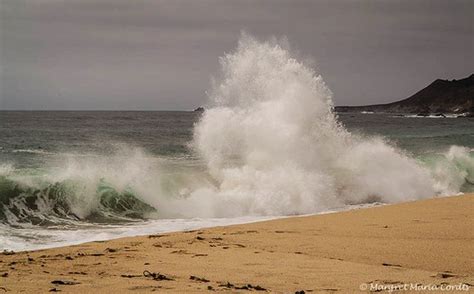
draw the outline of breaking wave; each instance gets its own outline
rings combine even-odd
[[[195,128],[195,148],[206,161],[210,175],[218,183],[214,191],[196,192],[191,197],[207,198],[202,203],[217,215],[266,214],[294,214],[311,213],[343,205],[377,201],[389,203],[425,198],[441,193],[451,193],[456,191],[460,184],[447,184],[439,172],[433,172],[403,151],[385,142],[383,138],[368,138],[351,134],[340,125],[333,110],[332,94],[319,74],[292,56],[289,50],[275,41],[261,42],[244,33],[235,51],[225,55],[220,60],[222,72],[209,94],[211,107],[205,111],[202,118]]]
[[[209,105],[194,129],[194,138],[189,147],[196,156],[170,161],[154,157],[139,149],[120,147],[111,156],[70,156],[59,169],[51,169],[39,174],[22,174],[9,165],[0,166],[0,222],[16,225],[32,224],[43,225],[73,222],[118,222],[154,218],[232,217],[254,215],[285,215],[314,213],[354,204],[378,202],[391,203],[426,198],[438,194],[455,194],[461,191],[470,191],[474,185],[474,158],[471,150],[456,145],[444,154],[417,159],[388,143],[382,137],[367,137],[349,133],[338,121],[333,109],[332,94],[319,74],[293,56],[287,48],[275,40],[262,42],[243,33],[236,50],[220,58],[222,72],[209,91]]]
[[[135,189],[136,180],[133,169],[135,164],[141,165],[139,152],[134,156],[129,153],[129,159],[124,161],[120,155],[100,160],[95,158],[90,160],[71,158],[65,162],[65,168],[54,171],[50,170],[46,173],[34,174],[17,173],[12,166],[6,165],[0,167],[0,222],[7,223],[11,225],[21,225],[27,223],[35,225],[51,225],[73,223],[78,221],[103,222],[122,222],[151,217],[157,210],[142,200]],[[135,166],[137,170],[141,166]],[[118,163],[112,164],[115,160]]]
[[[474,192],[474,150],[465,147],[457,146],[451,146],[449,150],[443,154],[432,155],[425,159],[424,160],[425,164],[429,167],[435,181],[435,190],[436,190],[445,195],[453,195],[462,192]]]
[[[26,223],[30,223],[34,225],[56,225],[62,223],[72,223],[83,220],[98,222],[123,221],[131,221],[135,219],[143,219],[146,215],[155,211],[154,208],[136,198],[133,191],[127,190],[120,192],[109,186],[105,182],[101,182],[93,193],[98,202],[96,207],[92,208],[86,216],[76,212],[81,209],[83,205],[90,205],[85,203],[78,197],[81,188],[74,181],[55,182],[57,183],[47,184],[42,187],[36,187],[26,186],[8,179],[4,177],[0,177],[0,193],[1,197],[0,204],[0,221],[15,225]]]

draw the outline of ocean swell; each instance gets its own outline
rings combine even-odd
[[[337,209],[349,205],[379,202],[390,203],[426,198],[441,194],[450,195],[465,191],[472,191],[474,186],[474,157],[471,149],[453,145],[446,153],[416,158],[389,143],[383,138],[351,134],[339,122],[333,110],[332,93],[316,71],[294,58],[289,49],[274,41],[260,41],[243,33],[236,50],[220,58],[222,71],[209,92],[209,105],[195,126],[189,157],[178,159],[156,157],[139,148],[116,146],[109,156],[89,154],[67,154],[62,167],[48,168],[38,174],[26,174],[10,165],[0,166],[0,222],[12,226],[90,223],[128,222],[149,218],[202,218],[305,214]],[[33,154],[40,156],[46,154],[52,159],[56,155],[42,150]],[[25,149],[19,149],[13,152],[32,152]]]

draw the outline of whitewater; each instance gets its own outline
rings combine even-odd
[[[382,116],[377,114],[339,115],[333,111],[333,94],[315,69],[295,57],[287,42],[276,40],[262,41],[243,33],[236,49],[220,58],[221,71],[212,81],[206,110],[202,113],[185,112],[143,113],[1,113],[0,170],[0,249],[27,250],[135,235],[175,231],[255,221],[287,216],[319,213],[457,194],[474,190],[474,129],[472,119],[450,119],[447,124],[417,118]],[[413,131],[403,125],[420,125],[420,130]]]

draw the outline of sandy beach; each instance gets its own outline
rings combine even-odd
[[[265,291],[275,293],[294,293],[302,290],[309,293],[376,291],[376,287],[385,287],[408,284],[435,287],[472,287],[474,283],[474,259],[473,255],[474,233],[474,194],[433,199],[322,215],[288,218],[256,223],[167,234],[127,238],[31,252],[5,253],[0,256],[0,292],[44,293],[50,291],[61,291],[67,293],[142,293],[154,291],[185,292],[230,292]]]
[[[474,293],[474,143],[473,0],[363,1],[279,1],[74,0],[0,0],[0,293],[272,293]]]

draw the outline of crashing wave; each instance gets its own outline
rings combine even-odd
[[[195,148],[206,161],[210,174],[218,185],[214,190],[195,191],[190,198],[196,198],[195,205],[200,205],[204,215],[212,211],[216,216],[255,214],[293,214],[312,213],[343,205],[376,201],[390,203],[425,198],[444,192],[432,176],[430,170],[401,150],[387,143],[381,138],[368,138],[351,134],[340,125],[333,110],[332,94],[318,73],[293,57],[289,50],[275,41],[262,42],[244,33],[239,42],[238,48],[220,59],[222,73],[210,92],[210,105],[195,128]]]
[[[470,150],[454,146],[446,154],[432,160],[420,161],[378,137],[366,137],[350,133],[340,124],[333,110],[332,94],[319,74],[293,56],[287,48],[276,41],[262,42],[244,33],[236,50],[220,58],[222,73],[209,92],[210,103],[195,126],[192,146],[199,157],[184,158],[167,165],[138,149],[119,150],[111,156],[94,156],[69,159],[60,170],[46,172],[44,177],[18,176],[11,165],[0,167],[0,221],[15,225],[28,223],[41,225],[69,221],[126,221],[158,216],[162,218],[227,217],[258,215],[284,215],[314,213],[354,204],[377,202],[391,203],[426,198],[438,194],[455,194],[461,191],[468,191],[473,187],[474,161]]]
[[[83,206],[90,206],[90,203],[82,203],[82,199],[78,197],[82,188],[80,183],[76,183],[72,181],[67,181],[44,184],[40,187],[28,186],[10,179],[4,176],[0,176],[0,222],[7,223],[13,225],[21,225],[25,223],[29,223],[35,225],[56,225],[61,222],[74,221],[108,222],[115,221],[131,221],[135,219],[143,219],[148,215],[156,211],[153,207],[138,199],[131,190],[127,189],[119,192],[103,181],[100,182],[96,189],[94,197],[97,199],[98,203],[92,207],[86,215],[81,215],[77,210]]]

